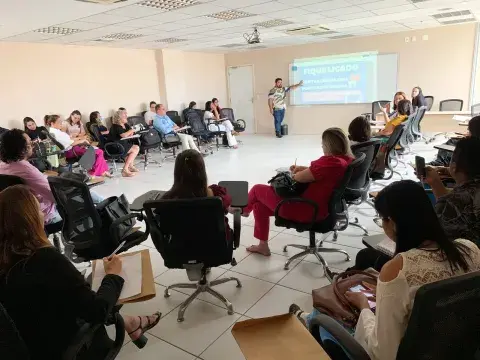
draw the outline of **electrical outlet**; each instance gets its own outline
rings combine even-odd
[[[405,37],[405,43],[409,43],[410,42],[410,38],[409,37]]]

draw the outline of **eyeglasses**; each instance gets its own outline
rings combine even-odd
[[[375,217],[373,220],[375,224],[381,228],[383,228],[383,219],[378,217]]]

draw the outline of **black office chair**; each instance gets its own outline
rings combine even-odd
[[[480,328],[479,324],[480,312],[480,272],[475,272],[468,274],[454,277],[444,280],[424,285],[418,289],[407,328],[399,346],[396,358],[398,360],[423,360],[480,359]],[[370,360],[369,356],[360,344],[354,340],[353,336],[336,321],[326,315],[321,314],[312,320],[309,329],[312,335],[321,343],[319,332],[320,327],[327,331],[341,347],[335,347],[339,351],[343,350],[348,359],[357,360]]]
[[[203,292],[207,292],[222,301],[225,305],[230,315],[234,313],[232,303],[211,287],[235,280],[238,288],[242,286],[240,281],[236,278],[231,277],[208,281],[207,276],[207,269],[227,264],[235,265],[232,251],[239,246],[240,236],[239,228],[240,224],[239,212],[234,225],[234,230],[228,237],[225,222],[225,213],[222,202],[218,197],[147,201],[143,204],[151,231],[151,237],[155,246],[164,259],[165,266],[171,269],[186,269],[189,279],[197,282],[171,285],[165,289],[165,298],[170,296],[169,290],[175,288],[189,288],[197,290],[179,306],[178,321],[183,322],[185,310],[196,297]],[[184,222],[188,218],[188,227]]]
[[[246,122],[242,119],[235,119],[234,112],[232,108],[221,108],[221,118],[228,118],[231,122],[233,126],[235,131],[240,133],[245,131],[246,127]]]
[[[145,232],[139,231],[131,231],[121,238],[117,237],[115,229],[124,222],[130,219],[135,218],[140,221],[144,220],[142,213],[134,213],[124,216],[112,223],[108,229],[103,225],[99,214],[91,198],[90,192],[86,184],[81,182],[60,177],[49,177],[48,181],[57,204],[57,209],[64,221],[64,226],[62,232],[62,239],[65,249],[65,254],[72,262],[79,263],[102,258],[109,255],[116,249],[118,245],[124,241],[126,242],[119,252],[123,252],[141,243],[146,240],[149,234],[149,226],[147,225]]]
[[[315,237],[316,232],[324,234],[338,230],[343,231],[345,227],[338,228],[339,221],[344,220],[348,213],[348,209],[343,196],[355,168],[361,165],[365,158],[364,154],[350,163],[346,170],[342,180],[334,190],[330,198],[328,205],[329,214],[325,220],[317,221],[318,208],[318,204],[311,200],[300,198],[288,198],[281,201],[277,206],[274,213],[275,219],[275,225],[279,227],[293,228],[298,232],[309,231],[309,245],[304,246],[295,244],[289,244],[284,247],[284,252],[286,252],[288,246],[303,250],[288,259],[285,264],[284,269],[288,270],[291,262],[308,254],[313,254],[322,263],[326,277],[331,281],[334,275],[330,270],[327,263],[319,253],[342,253],[346,255],[346,261],[350,261],[350,256],[346,251],[338,249],[322,247],[323,240],[317,245]],[[307,223],[301,223],[284,218],[280,215],[282,206],[293,203],[302,204],[312,209],[312,220]]]
[[[365,113],[361,115],[365,116],[370,122],[370,120],[374,120],[376,115],[377,114],[381,112],[381,108],[383,108],[388,104],[390,103],[390,100],[379,100],[381,101],[376,101],[372,102],[372,108],[371,113]]]
[[[439,106],[439,111],[462,111],[463,107],[463,100],[459,99],[448,99],[440,101]]]
[[[142,131],[139,138],[140,142],[140,152],[143,156],[144,169],[145,171],[150,163],[155,163],[161,166],[163,165],[163,162],[152,158],[149,150],[153,150],[158,149],[161,153],[162,149],[162,138],[160,132],[153,127],[150,127]]]
[[[403,133],[405,128],[405,124],[400,124],[395,127],[393,132],[388,139],[386,145],[384,163],[384,168],[385,172],[381,173],[373,171],[371,173],[371,179],[375,181],[380,180],[388,180],[392,178],[394,173],[403,178],[399,172],[394,170],[394,167],[392,163],[392,159],[396,157],[395,153],[395,149],[399,142],[400,138]],[[386,176],[386,171],[389,173]]]
[[[166,111],[166,115],[173,120],[172,117],[179,116],[179,115],[178,111],[174,111],[170,110],[171,111]]]
[[[432,108],[434,103],[434,96],[424,96],[424,97],[426,101],[426,111],[431,111]]]
[[[60,240],[58,235],[62,230],[64,223],[65,222],[61,221],[56,223],[44,225],[44,230],[47,236],[53,235],[52,240],[53,244],[57,250],[61,252]],[[24,180],[20,177],[11,175],[0,175],[0,191],[4,190],[8,187],[16,185],[23,185],[25,184]]]
[[[28,349],[13,321],[0,302],[0,354],[2,354],[2,359],[15,360],[27,360],[31,359]],[[93,326],[85,322],[81,327],[62,356],[62,360],[75,360],[85,349],[89,348],[97,331],[105,331],[100,324]],[[114,316],[115,334],[115,340],[111,340],[109,346],[105,347],[110,349],[103,359],[108,360],[115,360],[123,345],[125,334],[125,329],[123,319],[117,312]]]
[[[369,199],[369,193],[371,184],[370,173],[372,166],[375,160],[382,141],[373,139],[365,142],[355,144],[351,146],[352,153],[358,158],[363,154],[365,157],[361,165],[354,169],[349,182],[345,190],[344,198],[348,206],[366,203],[374,208],[374,204]],[[364,234],[368,236],[368,230],[360,224],[358,218],[354,218],[353,223],[347,215],[346,222],[346,226],[351,225],[357,227],[363,230]]]
[[[90,126],[90,130],[94,139],[98,142],[98,147],[104,151],[104,156],[106,160],[110,160],[113,164],[114,171],[117,172],[117,166],[116,162],[124,160],[125,154],[125,149],[120,142],[109,142],[105,141],[105,139],[101,134],[97,124],[93,124]]]
[[[412,129],[412,133],[414,137],[415,140],[419,140],[422,139],[426,141],[426,137],[422,134],[420,125],[422,120],[423,120],[426,110],[427,112],[427,107],[424,106],[417,109],[414,120],[413,119]]]
[[[185,115],[187,124],[190,126],[191,135],[197,139],[198,146],[200,147],[203,141],[212,154],[211,148],[209,142],[211,139],[215,138],[216,142],[217,152],[219,149],[219,145],[218,134],[207,129],[207,128],[203,120],[203,116],[201,110],[196,109],[186,112]]]
[[[127,123],[132,127],[134,127],[136,125],[141,125],[145,128],[149,127],[148,126],[145,121],[145,118],[142,116],[135,115],[137,116],[131,116],[127,118]]]

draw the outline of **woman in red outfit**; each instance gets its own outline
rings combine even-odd
[[[197,150],[189,149],[181,152],[176,158],[174,172],[174,183],[171,189],[162,196],[162,199],[182,199],[198,197],[212,197],[216,196],[221,198],[226,215],[231,204],[231,197],[227,193],[226,189],[217,185],[212,185],[208,186],[205,164],[202,155]],[[227,233],[227,238],[231,239],[232,232],[229,226],[227,217],[225,215],[225,225]]]
[[[319,205],[318,214],[318,220],[325,219],[328,215],[328,202],[334,189],[342,178],[347,167],[354,157],[350,149],[349,141],[344,132],[338,128],[329,128],[322,133],[322,140],[323,156],[316,160],[312,161],[309,167],[292,165],[290,169],[293,175],[294,181],[310,184],[300,197],[314,201]],[[243,211],[243,216],[248,216],[253,211],[255,220],[254,237],[260,240],[258,245],[252,245],[247,250],[251,252],[259,253],[265,256],[270,256],[270,250],[268,244],[270,217],[274,215],[275,208],[282,199],[277,195],[272,187],[268,185],[257,184],[250,190],[248,205]],[[312,208],[304,204],[289,204],[281,207],[280,215],[284,218],[300,222],[310,222],[312,215]]]

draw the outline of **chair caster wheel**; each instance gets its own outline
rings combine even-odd
[[[284,268],[284,270],[289,270],[289,266],[287,265],[285,265]]]
[[[177,322],[180,322],[178,323],[184,322],[184,318],[183,317],[181,318],[177,318]]]
[[[287,246],[284,246],[283,251],[286,252],[287,252]]]
[[[346,259],[346,263],[347,262],[351,261],[351,259],[349,255]]]
[[[164,293],[164,297],[166,298],[170,297],[170,294],[168,290],[167,289]]]
[[[228,315],[233,315],[234,313],[234,311],[232,310],[228,310]]]

